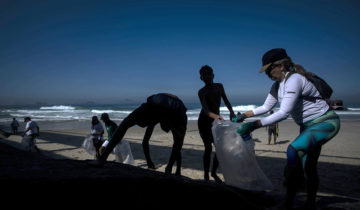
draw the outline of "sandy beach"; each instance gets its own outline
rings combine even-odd
[[[344,209],[360,209],[360,146],[359,142],[360,136],[360,121],[347,120],[343,120],[339,134],[324,146],[318,164],[318,171],[320,179],[320,185],[318,195],[318,203],[323,206]],[[284,194],[284,188],[282,187],[283,175],[283,171],[286,161],[286,149],[289,143],[297,136],[299,129],[297,125],[291,120],[287,120],[279,123],[279,136],[276,145],[267,145],[267,131],[263,128],[257,130],[253,133],[253,137],[256,141],[255,152],[257,159],[259,165],[270,180],[274,186],[274,193]],[[88,154],[81,146],[85,137],[90,131],[86,128],[88,124],[82,122],[82,125],[68,125],[59,130],[55,124],[51,126],[47,125],[45,127],[45,122],[40,122],[41,132],[40,136],[37,141],[37,145],[42,151],[44,155],[57,159],[71,159],[80,160],[93,159],[93,156]],[[182,151],[182,175],[194,179],[203,179],[203,175],[202,158],[204,149],[202,141],[199,135],[196,121],[189,121]],[[156,127],[150,141],[150,153],[153,161],[157,167],[157,171],[164,172],[171,151],[172,141],[172,137],[171,133],[166,133],[161,130],[159,126]],[[135,161],[134,165],[146,169],[147,167],[141,144],[145,129],[146,128],[134,127],[129,129],[124,138],[130,142],[132,151]],[[6,139],[2,139],[3,143],[9,144],[17,148],[21,148],[21,135],[14,135]],[[224,180],[220,166],[218,173],[222,180]],[[107,161],[112,161],[116,158],[111,154]]]

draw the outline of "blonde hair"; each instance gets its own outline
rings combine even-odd
[[[300,74],[304,76],[305,76],[306,72],[307,72],[304,67],[299,64],[297,64],[293,63],[293,62],[290,57],[288,57],[279,61],[278,62],[282,64],[284,64],[286,71],[295,72]]]

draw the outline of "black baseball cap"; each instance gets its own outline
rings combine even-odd
[[[261,68],[259,73],[260,73],[264,72],[267,68],[275,62],[278,61],[289,58],[287,54],[285,49],[281,48],[275,48],[268,51],[263,55],[262,60],[262,68]]]

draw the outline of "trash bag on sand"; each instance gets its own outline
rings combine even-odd
[[[115,153],[116,162],[118,162],[126,164],[132,164],[134,163],[134,159],[131,150],[130,143],[126,140],[123,139],[120,143],[117,144],[113,150],[114,155]]]
[[[244,141],[236,131],[240,126],[241,124],[237,123],[216,121],[213,125],[212,130],[216,152],[224,177],[226,184],[243,189],[258,191],[267,190],[272,190],[272,185],[270,181],[266,176],[258,165],[256,159],[255,154],[249,150]]]
[[[123,139],[122,141],[115,146],[112,152],[115,156],[115,161],[118,162],[126,164],[134,164],[134,159],[131,150],[130,143],[126,140]],[[94,145],[94,138],[92,135],[88,135],[83,142],[82,147],[91,155],[96,155],[96,149]]]
[[[91,134],[87,136],[84,141],[82,145],[83,148],[91,155],[96,155],[96,149],[93,143],[93,137]]]

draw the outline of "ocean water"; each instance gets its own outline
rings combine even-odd
[[[91,105],[70,105],[61,104],[57,105],[38,105],[16,106],[4,106],[0,107],[0,125],[9,124],[14,116],[20,122],[22,122],[24,117],[29,116],[36,121],[84,121],[91,120],[92,116],[97,115],[100,119],[101,113],[108,113],[111,119],[115,121],[121,121],[129,114],[141,104],[125,104]],[[348,107],[348,110],[344,111],[336,111],[341,119],[345,119],[360,120],[360,107]],[[185,104],[187,108],[188,121],[197,121],[201,109],[201,104]],[[259,106],[261,104],[235,104],[233,107],[234,112],[245,112],[253,109]],[[229,120],[229,111],[224,105],[220,109],[220,113],[224,118],[225,120]],[[275,108],[275,113],[278,108]],[[252,119],[258,119],[257,117]]]

